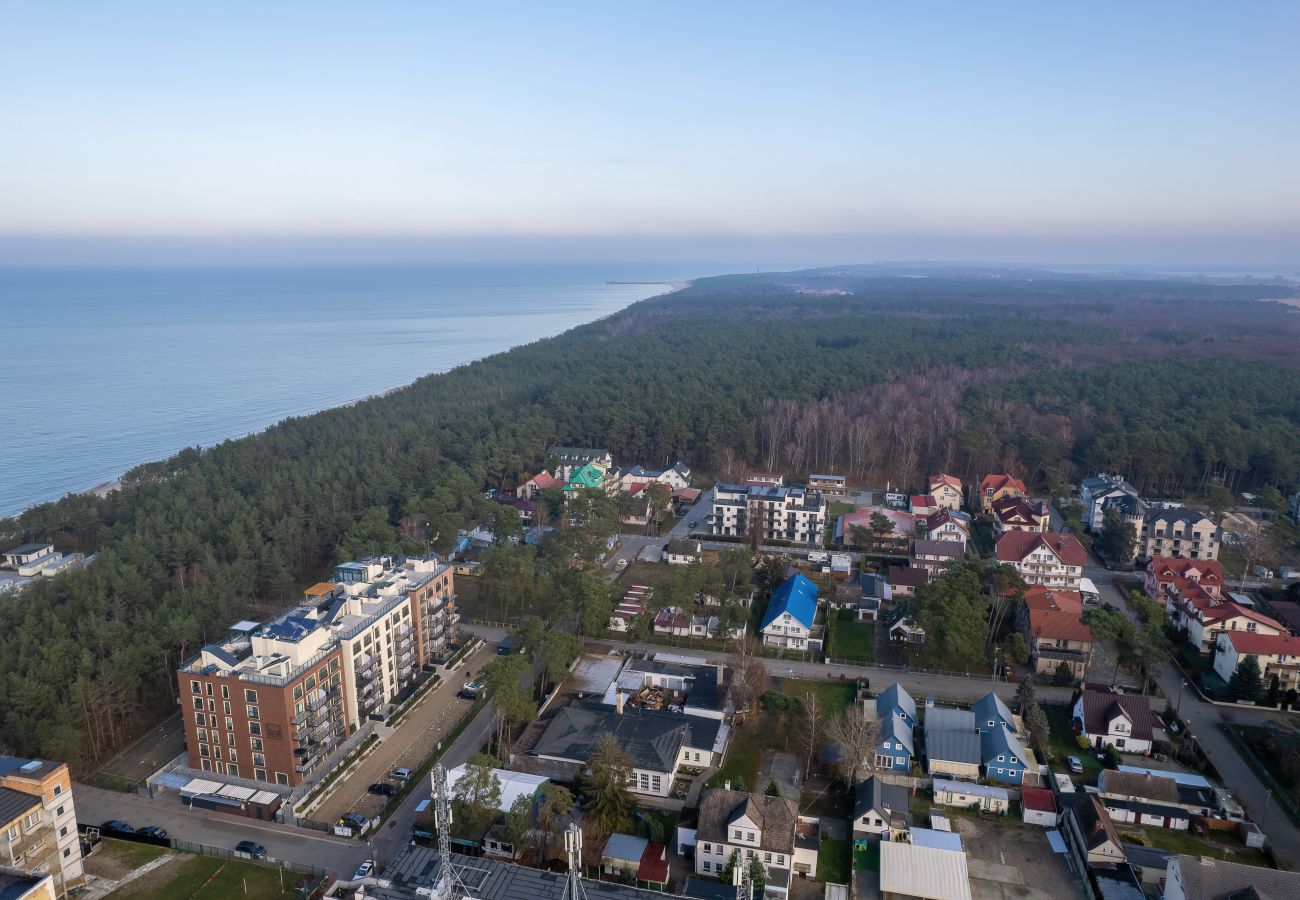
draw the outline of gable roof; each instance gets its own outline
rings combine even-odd
[[[760,849],[790,854],[795,843],[795,829],[798,817],[798,807],[793,801],[783,798],[723,789],[712,789],[704,792],[699,806],[697,828],[697,841],[728,843],[730,823],[743,816],[752,820],[761,833]]]
[[[1095,794],[1086,794],[1081,802],[1074,804],[1073,811],[1081,832],[1089,850],[1093,850],[1110,841],[1118,851],[1122,849],[1120,837],[1110,816]]]
[[[1049,550],[1068,566],[1081,567],[1086,564],[1086,552],[1078,540],[1070,534],[1011,531],[1003,534],[998,540],[996,546],[996,558],[1002,562],[1018,563],[1041,548]]]
[[[965,547],[960,541],[942,541],[915,539],[911,541],[910,549],[912,558],[923,556],[928,557],[932,556],[941,559],[957,559],[965,556]]]
[[[1009,757],[1007,763],[1018,763],[1024,768],[1030,768],[1034,763],[1033,757],[1012,730],[1004,724],[982,733],[981,745],[985,764],[992,764],[998,755]]]
[[[1028,613],[1030,631],[1032,638],[1043,638],[1051,640],[1063,640],[1090,643],[1094,640],[1089,626],[1080,621],[1078,613],[1073,612],[1037,609],[1030,606]]]
[[[873,775],[859,784],[855,790],[853,812],[853,818],[858,819],[869,812],[881,812],[887,810],[892,813],[900,813],[909,816],[908,791],[903,785],[888,783]]]
[[[976,726],[982,729],[987,727],[987,721],[1001,722],[1015,732],[1015,720],[1008,707],[996,693],[989,691],[972,705],[972,712],[975,718]]]
[[[544,470],[533,477],[529,481],[538,489],[547,489],[562,486],[564,482],[553,476],[548,470]]]
[[[879,695],[876,700],[877,715],[883,718],[887,712],[898,710],[904,712],[914,723],[917,718],[917,708],[914,700],[908,692],[898,682],[894,682]]]
[[[929,476],[928,483],[928,489],[932,495],[935,488],[941,486],[948,486],[959,492],[962,490],[962,483],[960,479],[945,473],[937,473]]]
[[[957,515],[953,510],[945,508],[928,515],[925,521],[927,532],[932,532],[950,523],[969,536],[970,526],[969,518],[965,514]]]
[[[1003,522],[1021,522],[1029,524],[1035,523],[1039,520],[1049,518],[1050,514],[1045,501],[1032,501],[1022,496],[1003,496],[993,503],[992,510],[996,519]]]
[[[1101,792],[1129,797],[1135,797],[1165,803],[1179,803],[1180,797],[1177,783],[1171,778],[1159,776],[1149,772],[1143,773],[1127,772],[1116,770],[1104,770],[1100,775]]]
[[[934,730],[926,727],[926,751],[931,762],[936,761],[951,762],[972,765],[980,765],[983,761],[981,737],[978,731]]]
[[[622,714],[598,704],[566,706],[557,712],[531,753],[584,764],[604,732],[612,733],[635,767],[662,772],[671,772],[683,746],[712,748],[722,723],[717,719],[627,707]]]
[[[1027,491],[1024,482],[1008,474],[1000,473],[986,475],[982,480],[980,488],[981,494],[987,494],[990,490],[995,493],[1001,490],[1008,488],[1019,491],[1022,495]]]
[[[1245,890],[1254,889],[1257,896],[1278,899],[1300,896],[1300,873],[1278,870],[1179,854],[1170,864],[1177,863],[1185,900],[1225,900]]]
[[[1038,811],[1055,813],[1057,811],[1055,798],[1051,789],[1021,786],[1021,801],[1024,808]]]
[[[880,737],[881,741],[889,741],[903,745],[909,756],[914,755],[913,733],[912,727],[908,722],[895,712],[890,712],[882,723]]]
[[[1072,613],[1077,617],[1082,611],[1083,605],[1081,591],[1041,585],[1030,585],[1025,589],[1024,603],[1028,610],[1058,611]]]
[[[930,582],[930,574],[928,570],[920,567],[888,567],[885,573],[891,585],[899,585],[911,587],[920,587]]]
[[[1109,723],[1122,713],[1132,722],[1132,737],[1141,740],[1153,741],[1153,729],[1155,718],[1147,697],[1130,694],[1119,694],[1106,691],[1084,690],[1081,695],[1084,731],[1089,734],[1103,734],[1107,732]]]
[[[1171,524],[1180,523],[1190,525],[1194,527],[1204,522],[1213,522],[1204,513],[1186,507],[1163,508],[1153,512],[1147,519],[1148,524],[1159,522],[1163,522]]]
[[[1288,634],[1268,635],[1257,632],[1227,630],[1220,632],[1222,639],[1230,641],[1237,654],[1261,655],[1268,656],[1283,655],[1300,657],[1300,637]]]
[[[795,574],[780,585],[773,593],[759,630],[764,630],[783,614],[787,612],[807,628],[811,629],[814,625],[817,605],[818,587],[802,574]]]
[[[929,508],[937,506],[937,500],[931,495],[911,495],[909,501],[911,507],[916,508]]]

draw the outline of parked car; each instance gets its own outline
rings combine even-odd
[[[157,838],[166,838],[168,833],[165,829],[155,826],[145,826],[137,829],[135,833]]]
[[[479,681],[471,681],[465,683],[462,688],[458,693],[459,696],[465,699],[475,700],[486,687],[484,683]]]
[[[238,843],[235,848],[235,852],[246,854],[256,859],[265,859],[268,855],[265,847],[255,841],[245,840]]]
[[[404,767],[394,768],[388,775],[388,778],[403,782],[408,781],[412,774],[412,770]]]
[[[367,791],[371,794],[388,797],[392,797],[397,793],[397,789],[393,785],[386,782],[378,782],[370,785]]]
[[[102,831],[133,832],[134,830],[129,824],[121,820],[107,820],[100,827]]]
[[[340,817],[338,824],[348,827],[356,831],[363,831],[369,826],[369,820],[357,813],[353,813],[349,812]]]
[[[1070,756],[1067,760],[1071,772],[1077,774],[1082,774],[1084,770],[1082,763],[1079,757],[1075,756]]]
[[[359,866],[354,875],[353,880],[358,881],[368,877],[374,869],[374,860],[366,860]]]
[[[688,522],[688,529],[695,529],[698,524],[698,520],[692,520]]]

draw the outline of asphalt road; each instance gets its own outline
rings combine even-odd
[[[314,866],[347,878],[369,854],[366,844],[309,830],[186,807],[175,792],[165,792],[153,798],[104,790],[77,783],[74,787],[74,799],[79,823],[96,826],[111,818],[121,819],[138,828],[149,825],[165,828],[171,838],[229,850],[242,840],[254,840],[266,847],[270,858]]]

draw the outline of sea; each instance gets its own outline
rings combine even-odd
[[[591,322],[694,276],[723,273],[725,267],[603,264],[548,265],[97,269],[0,268],[0,516],[12,515],[32,505],[110,483],[137,464],[166,457],[189,446],[206,446],[260,431],[284,418],[346,404],[402,386],[418,378]]]

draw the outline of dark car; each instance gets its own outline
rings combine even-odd
[[[361,828],[368,824],[368,820],[360,814],[351,812],[342,815],[339,820],[339,824],[349,826],[355,828]]]
[[[249,855],[256,859],[263,859],[267,857],[267,849],[255,841],[246,840],[238,843],[235,848],[236,853],[244,853]]]
[[[390,784],[381,782],[379,783],[374,783],[369,786],[368,793],[388,797],[394,796],[397,792],[397,788]]]
[[[136,829],[136,834],[144,835],[157,838],[166,838],[168,833],[165,829],[155,826],[145,826],[140,828]]]
[[[131,833],[134,829],[127,823],[120,820],[109,820],[100,825],[101,831],[113,831]]]

